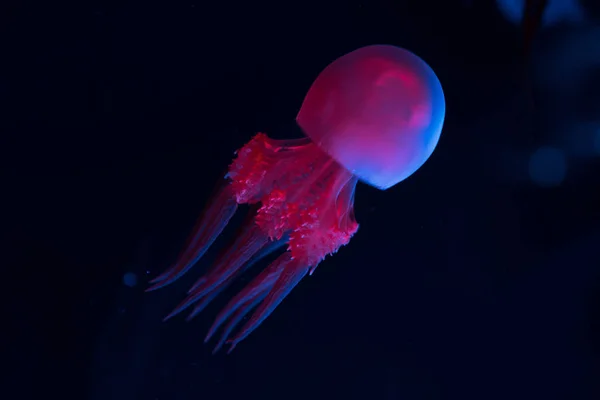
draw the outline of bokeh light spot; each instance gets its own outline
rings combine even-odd
[[[597,155],[600,155],[600,128],[598,128],[595,133],[593,141],[594,150]]]
[[[137,285],[137,283],[138,279],[136,274],[131,272],[128,272],[124,274],[123,279],[123,284],[129,287],[133,287]]]
[[[558,149],[550,147],[541,147],[532,154],[529,161],[529,173],[530,177],[535,184],[544,187],[551,187],[560,185],[563,181],[566,175],[567,164],[564,153]]]

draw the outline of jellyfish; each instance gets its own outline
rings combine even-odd
[[[205,344],[221,329],[214,353],[227,343],[230,352],[262,323],[305,276],[312,274],[323,259],[348,243],[358,229],[353,206],[356,185],[360,181],[384,191],[412,175],[432,154],[440,138],[445,112],[445,102],[441,84],[432,69],[420,58],[407,50],[390,45],[371,45],[351,52],[335,60],[320,73],[308,91],[296,119],[306,138],[277,141],[260,132],[238,151],[216,193],[198,221],[175,263],[152,281],[148,291],[156,290],[174,282],[194,266],[221,233],[241,204],[251,206],[246,221],[229,247],[218,256],[214,264],[190,288],[185,299],[167,316],[166,320],[193,306],[187,320],[197,315],[218,295],[257,261],[279,248],[281,254],[232,299],[217,316],[205,339]]]

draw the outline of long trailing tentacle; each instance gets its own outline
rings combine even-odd
[[[180,313],[194,304],[197,303],[190,314],[185,318],[189,321],[203,310],[216,297],[232,283],[236,279],[262,258],[281,248],[285,243],[285,239],[273,242],[269,242],[265,245],[236,271],[221,283],[208,290],[198,290],[189,292],[185,300],[180,303],[175,309],[164,318],[165,321]]]
[[[275,309],[299,282],[307,275],[310,266],[300,265],[292,261],[287,266],[283,267],[279,277],[265,299],[254,313],[250,319],[234,337],[226,342],[231,345],[229,351],[230,353],[236,346],[256,329]]]
[[[209,268],[207,272],[200,277],[187,291],[188,295],[194,293],[199,286],[206,282],[208,277],[215,275],[227,260],[236,255],[237,249],[244,245],[244,241],[251,240],[251,236],[253,232],[254,222],[254,216],[258,207],[254,205],[248,210],[244,221],[238,229],[234,237],[224,249],[220,251],[213,265]],[[259,250],[251,256],[254,256],[260,252]]]
[[[246,288],[230,301],[223,311],[219,314],[209,331],[205,341],[209,341],[218,328],[222,326],[226,320],[229,320],[214,351],[217,352],[224,343],[232,344],[228,352],[232,351],[236,346],[240,342],[256,329],[273,311],[308,272],[309,266],[302,265],[292,258],[290,253],[286,252],[282,255],[252,281]],[[259,305],[249,320],[231,340],[227,340],[230,333],[243,317],[252,311],[257,305]]]
[[[218,329],[229,319],[230,323],[226,326],[217,346],[220,347],[228,337],[230,331],[234,328],[236,323],[248,313],[255,306],[266,297],[279,277],[284,267],[289,261],[289,253],[284,253],[279,257],[258,275],[240,292],[233,298],[229,302],[225,308],[219,313],[207,334],[204,342],[208,342]],[[233,320],[237,322],[232,324]]]
[[[260,252],[250,259],[238,273],[232,276],[222,283],[214,288],[211,292],[204,297],[203,301],[196,305],[190,314],[186,318],[188,321],[194,317],[204,309],[210,302],[236,279],[242,274],[253,266],[256,262],[272,253],[273,252],[281,248],[286,244],[286,240],[278,240],[280,241],[269,242]]]
[[[224,327],[219,339],[212,353],[214,354],[219,351],[228,338],[231,332],[242,319],[268,295],[269,291],[279,276],[281,271],[274,269],[269,271],[265,270],[266,274],[262,278],[261,285],[256,287],[233,300],[230,303],[217,317],[205,339],[205,343],[209,341],[219,327],[228,321]]]
[[[233,276],[255,255],[261,251],[270,241],[267,235],[254,223],[250,223],[245,228],[242,234],[238,236],[232,245],[219,259],[207,275],[199,279],[188,292],[189,295],[198,296],[203,296],[210,292]]]
[[[232,331],[243,318],[265,298],[268,292],[262,292],[251,300],[243,304],[238,310],[233,313],[229,319],[229,322],[224,326],[222,334],[214,349],[212,353],[213,355],[217,353],[227,341],[227,339]],[[230,354],[233,350],[235,346],[231,346],[227,353]]]
[[[208,205],[196,224],[191,234],[188,238],[184,249],[178,258],[175,264],[150,282],[152,285],[145,291],[152,291],[163,287],[175,281],[195,265],[213,243],[223,230],[237,210],[238,205],[231,191],[229,186],[226,184],[218,189],[217,194],[213,201]]]

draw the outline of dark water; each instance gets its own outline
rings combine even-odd
[[[526,64],[519,28],[506,21],[491,3],[379,0],[371,2],[279,3],[274,2],[210,3],[177,0],[141,2],[25,3],[3,5],[1,98],[2,208],[5,334],[6,399],[28,399],[43,395],[95,400],[132,399],[597,399],[600,395],[600,177],[600,106],[598,30],[592,5],[587,12],[592,23],[541,30]],[[233,233],[228,231],[189,276],[159,292],[143,293],[149,281],[172,262],[233,152],[259,130],[277,138],[301,136],[293,121],[311,81],[331,60],[359,46],[386,42],[413,50],[434,68],[446,92],[447,116],[442,138],[432,158],[413,177],[384,193],[360,184],[356,193],[356,218],[362,226],[348,247],[328,259],[287,298],[271,317],[230,355],[213,355],[203,339],[217,312],[245,282],[241,281],[189,324],[181,317],[161,322]]]

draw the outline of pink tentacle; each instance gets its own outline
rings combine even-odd
[[[279,273],[276,281],[272,283],[269,291],[263,302],[259,306],[250,319],[232,339],[225,342],[231,345],[229,352],[231,352],[236,346],[256,329],[274,310],[300,281],[308,273],[309,267],[292,259],[290,253],[285,252],[276,262],[273,269]]]
[[[238,274],[231,276],[231,277],[209,291],[196,293],[191,293],[174,309],[162,320],[165,321],[177,315],[188,308],[195,303],[202,300],[193,310],[191,314],[185,319],[189,320],[200,312],[223,290],[237,278]]]
[[[213,243],[223,230],[237,210],[237,203],[232,195],[228,185],[219,190],[217,197],[213,201],[205,210],[202,217],[198,221],[195,226],[192,234],[188,237],[186,245],[177,262],[163,273],[150,282],[152,285],[145,291],[153,291],[172,283],[184,274],[195,265]]]
[[[269,291],[265,290],[250,300],[244,303],[230,316],[229,321],[224,327],[221,335],[214,349],[213,350],[212,354],[216,354],[222,347],[227,341],[230,334],[233,330],[238,324],[247,314],[251,312],[253,308],[257,306],[267,295]],[[228,355],[234,348],[230,348],[227,353]]]
[[[201,287],[189,291],[187,297],[170,313],[162,320],[165,321],[175,316],[188,308],[194,304],[198,303],[186,318],[188,321],[192,319],[209,305],[212,300],[216,297],[256,262],[265,256],[280,248],[285,244],[284,240],[273,242],[269,241],[256,252],[249,256],[240,257],[236,263],[239,267],[227,278],[217,285],[206,288]],[[217,264],[217,268],[213,268],[203,280],[210,281],[223,270],[222,265]],[[229,247],[233,249],[241,246],[240,239],[238,239]],[[248,232],[252,230],[252,225],[248,225],[243,230]],[[226,252],[223,258],[226,258]]]
[[[219,327],[221,327],[229,318],[229,322],[225,327],[217,346],[219,349],[226,340],[230,333],[240,320],[265,298],[266,298],[279,278],[284,269],[291,259],[289,253],[284,253],[257,276],[241,292],[237,294],[219,314],[210,329],[206,337],[205,342],[211,338]]]
[[[271,242],[261,249],[261,251],[251,258],[238,273],[233,275],[225,281],[214,288],[199,304],[195,306],[191,313],[186,318],[188,321],[201,312],[210,302],[236,279],[251,267],[259,260],[280,248],[285,244],[285,240],[281,240],[276,242]]]
[[[215,266],[207,275],[196,282],[188,293],[199,296],[203,296],[211,291],[216,287],[233,276],[249,261],[269,243],[269,239],[256,224],[251,223],[235,241],[229,249],[220,257]]]

